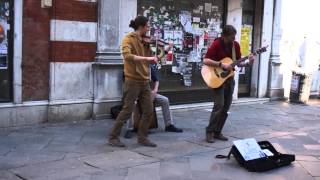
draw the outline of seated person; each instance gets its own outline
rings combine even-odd
[[[165,126],[165,131],[170,132],[182,133],[183,131],[182,129],[175,127],[172,117],[170,109],[169,110],[170,104],[169,100],[167,97],[160,94],[158,94],[159,82],[159,80],[156,65],[152,65],[150,66],[151,74],[151,79],[153,83],[153,90],[151,91],[152,97],[153,100],[154,98],[154,102],[155,106],[161,106],[162,109]],[[128,125],[127,127],[128,129],[124,137],[129,138],[133,137],[132,136],[131,132],[133,127],[133,119],[132,117],[130,121],[128,121]],[[133,131],[136,131],[134,128]]]

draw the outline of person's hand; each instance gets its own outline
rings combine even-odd
[[[154,57],[149,57],[146,59],[152,63],[150,64],[157,64],[158,63],[158,59],[155,55]]]
[[[252,65],[254,60],[255,60],[255,58],[253,54],[251,53],[248,58],[249,60],[249,64]]]
[[[156,96],[157,92],[156,90],[152,90],[151,93],[151,98],[153,102]]]
[[[230,65],[226,64],[221,64],[221,68],[225,70],[228,70],[229,71],[233,69],[234,68]]]

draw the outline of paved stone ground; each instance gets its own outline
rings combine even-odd
[[[303,180],[312,179],[320,179],[320,101],[313,100],[309,105],[295,105],[279,102],[271,102],[262,104],[240,105],[233,106],[223,133],[230,138],[229,142],[217,142],[213,144],[204,143],[204,129],[207,124],[211,108],[186,109],[173,111],[174,118],[178,126],[183,128],[185,132],[181,134],[165,133],[162,126],[150,134],[150,138],[158,144],[158,148],[151,148],[141,147],[136,144],[136,137],[123,141],[129,146],[125,149],[115,148],[106,145],[106,138],[109,131],[114,122],[113,120],[73,122],[74,123],[48,124],[32,127],[0,129],[0,180],[42,180],[46,179],[75,180],[79,179],[106,180],[184,180],[243,179],[247,180],[252,179],[299,179]],[[240,167],[234,159],[228,160],[214,159],[215,154],[226,154],[230,148],[233,140],[254,137],[258,140],[270,140],[280,152],[296,154],[296,161],[290,166],[262,173],[251,173]],[[158,118],[161,126],[163,124],[160,112]]]

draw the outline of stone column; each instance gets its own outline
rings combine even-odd
[[[242,21],[242,1],[236,0],[228,0],[227,24],[234,26],[236,29],[237,30],[236,41],[240,42],[241,33]],[[233,99],[238,99],[238,92],[239,76],[239,72],[237,71],[235,71],[235,86],[233,95]]]
[[[98,30],[97,55],[96,59],[98,62],[102,62],[110,64],[114,64],[114,63],[118,64],[121,59],[120,54],[119,44],[120,18],[120,1],[108,0],[99,0],[98,3]]]
[[[122,98],[123,68],[123,60],[120,51],[120,43],[124,35],[130,31],[128,26],[131,19],[135,18],[137,11],[137,0],[98,0],[98,32],[97,53],[96,60],[93,64],[94,78],[94,95],[93,118],[96,119],[106,118],[110,116],[110,107],[121,102]]]
[[[262,19],[262,30],[260,46],[269,45],[269,47],[266,52],[261,54],[260,58],[257,62],[259,63],[258,68],[258,72],[257,93],[257,97],[262,98],[269,96],[268,95],[268,81],[267,81],[269,73],[269,63],[271,51],[272,39],[273,24],[274,0],[264,0]]]
[[[122,97],[122,81],[123,63],[122,58],[120,54],[119,41],[119,28],[120,0],[98,0],[98,32],[97,51],[96,60],[93,64],[94,82],[94,93],[93,116],[94,119],[99,119],[108,118],[110,113],[110,107],[120,102]]]
[[[280,56],[280,43],[282,35],[281,24],[281,6],[282,0],[275,0],[274,3],[274,9],[273,28],[272,43],[270,59],[269,64],[269,70],[270,68],[269,74],[268,95],[271,99],[272,100],[283,99],[284,97],[283,79],[283,75],[280,72],[281,61]]]

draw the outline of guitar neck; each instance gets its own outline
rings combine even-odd
[[[237,63],[247,60],[249,57],[250,56],[246,56],[236,61]],[[259,54],[257,52],[253,52],[255,53],[251,53],[254,55]]]

